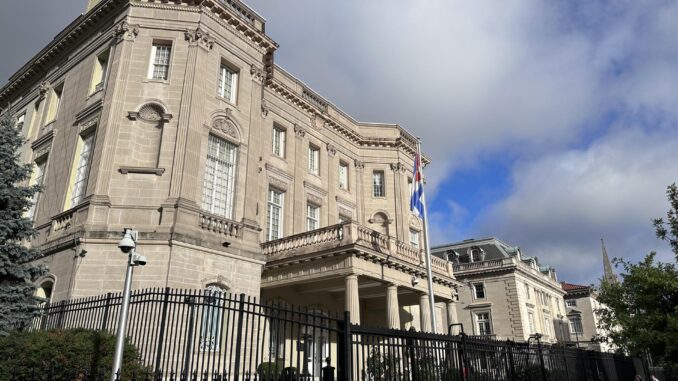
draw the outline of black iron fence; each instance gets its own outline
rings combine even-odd
[[[132,292],[127,334],[129,340],[138,350],[144,371],[127,377],[119,376],[119,380],[250,381],[287,381],[297,380],[318,381],[341,380],[363,381],[496,380],[588,380],[595,381],[632,380],[637,372],[632,358],[617,355],[542,344],[537,341],[522,343],[485,338],[374,328],[351,324],[347,313],[340,315],[284,305],[260,303],[250,296],[225,294],[215,290],[177,290],[168,288],[139,290]],[[44,313],[32,324],[32,329],[54,329],[83,328],[115,333],[122,299],[118,293],[60,302],[44,306]],[[104,380],[109,369],[89,373],[74,371],[72,380]],[[16,380],[49,380],[50,369],[33,371],[32,375],[15,375]]]

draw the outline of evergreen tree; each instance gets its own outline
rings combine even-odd
[[[38,311],[37,301],[34,296],[35,288],[33,282],[45,272],[44,268],[31,263],[39,254],[37,250],[27,248],[25,243],[35,235],[31,220],[25,216],[32,204],[32,199],[35,193],[40,191],[40,186],[26,186],[32,171],[32,165],[21,163],[20,150],[25,141],[14,125],[13,117],[9,111],[0,118],[0,335],[7,335],[10,331],[24,327]]]

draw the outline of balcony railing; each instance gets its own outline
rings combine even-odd
[[[473,270],[480,269],[484,269],[496,267],[500,267],[504,265],[509,265],[515,263],[512,258],[506,258],[502,259],[489,260],[469,263],[462,263],[454,264],[454,272]]]
[[[236,238],[241,237],[242,224],[230,219],[220,216],[204,212],[201,212],[199,218],[199,226],[204,230],[223,235]]]
[[[349,245],[361,246],[368,250],[418,266],[423,265],[422,254],[419,249],[411,245],[368,228],[354,222],[333,225],[272,241],[266,242],[261,245],[263,252],[269,260],[281,259],[293,256],[310,255],[321,251]],[[432,271],[447,276],[452,276],[452,268],[444,259],[432,257]]]

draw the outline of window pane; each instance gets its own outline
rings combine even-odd
[[[344,163],[340,163],[339,168],[339,187],[342,189],[348,189],[348,166]]]
[[[236,72],[226,65],[222,64],[220,68],[220,75],[218,83],[218,93],[221,97],[225,98],[231,102],[235,102],[235,92]]]
[[[384,173],[380,171],[375,171],[373,174],[373,196],[376,197],[384,197]]]
[[[307,231],[318,229],[319,225],[319,207],[312,205],[308,204],[310,205],[307,205]]]
[[[203,188],[203,209],[212,213],[220,215],[228,218],[232,218],[235,183],[236,161],[237,146],[223,139],[210,135],[208,141],[208,149]]]
[[[152,79],[159,80],[166,80],[168,77],[171,48],[171,45],[164,45],[154,44],[153,70],[152,75]]]
[[[94,134],[90,134],[82,140],[82,147],[80,153],[78,164],[71,194],[71,201],[70,206],[73,207],[80,203],[85,195],[89,171],[91,153]]]
[[[268,211],[267,220],[268,221],[267,226],[268,230],[267,235],[268,240],[273,240],[281,238],[282,234],[282,220],[281,220],[283,213],[283,193],[274,189],[270,189],[269,192]]]
[[[225,289],[215,285],[210,285],[204,290],[203,295],[201,328],[200,341],[200,350],[216,351],[219,350],[221,340],[220,336],[223,317]]]

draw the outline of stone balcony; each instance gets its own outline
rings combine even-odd
[[[341,252],[355,252],[360,256],[375,262],[383,263],[396,268],[415,268],[420,270],[424,269],[424,251],[409,244],[379,233],[355,222],[346,222],[348,223],[337,224],[271,241],[260,244],[268,265],[272,265],[292,259],[297,260],[304,260],[316,257],[326,257]],[[452,264],[445,260],[437,257],[432,257],[432,272],[437,276],[454,279]]]

